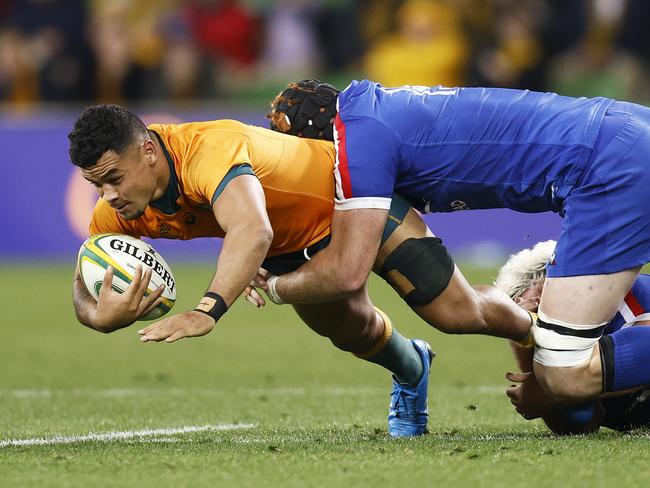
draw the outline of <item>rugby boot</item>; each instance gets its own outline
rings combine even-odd
[[[388,432],[391,437],[397,438],[418,436],[427,433],[428,409],[428,384],[430,372],[430,366],[435,354],[431,349],[428,343],[419,339],[413,339],[411,342],[422,360],[423,370],[421,378],[416,385],[400,384],[393,375],[393,386],[388,418]]]

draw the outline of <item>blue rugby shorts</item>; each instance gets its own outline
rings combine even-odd
[[[609,274],[641,266],[650,261],[650,109],[636,104],[616,101],[608,110],[591,156],[585,167],[581,176],[563,202],[564,221],[554,255],[547,269],[548,277],[560,277],[582,275]]]

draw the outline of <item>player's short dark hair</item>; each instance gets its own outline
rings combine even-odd
[[[132,144],[137,136],[147,132],[146,126],[138,117],[121,106],[115,105],[102,104],[88,107],[84,110],[75,123],[73,130],[68,136],[70,143],[69,153],[71,161],[74,165],[84,168],[92,167],[105,152],[112,150],[120,154]]]

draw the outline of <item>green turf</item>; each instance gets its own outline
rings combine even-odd
[[[525,422],[516,415],[504,394],[504,372],[513,366],[505,343],[491,338],[444,336],[421,322],[379,281],[372,280],[372,296],[392,317],[403,334],[428,339],[436,352],[430,389],[430,435],[410,441],[388,441],[385,426],[390,379],[382,369],[342,353],[301,324],[288,306],[257,310],[243,302],[236,305],[209,336],[168,344],[140,343],[134,327],[107,336],[91,331],[76,323],[70,297],[71,268],[60,266],[44,268],[0,265],[0,294],[4,303],[0,347],[0,440],[195,426],[237,424],[242,429],[161,435],[107,442],[89,441],[63,445],[0,447],[0,486],[360,486],[506,486],[629,486],[647,481],[648,437],[644,432],[622,435],[605,430],[591,437],[564,439],[550,437],[539,422]],[[174,265],[180,295],[176,311],[193,307],[211,278],[210,267]],[[493,273],[468,272],[471,281],[489,282]]]

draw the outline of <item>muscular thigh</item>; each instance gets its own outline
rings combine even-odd
[[[541,298],[540,309],[547,315],[554,319],[573,324],[599,324],[609,321],[614,317],[621,301],[629,290],[640,271],[640,267],[612,274],[564,277],[560,278],[547,277]]]
[[[540,320],[533,330],[536,344],[534,370],[537,377],[546,390],[560,397],[571,398],[584,398],[600,394],[602,385],[602,366],[598,339],[604,324],[612,320],[621,301],[631,287],[640,268],[604,275],[593,275],[558,278],[547,278],[539,306]]]

